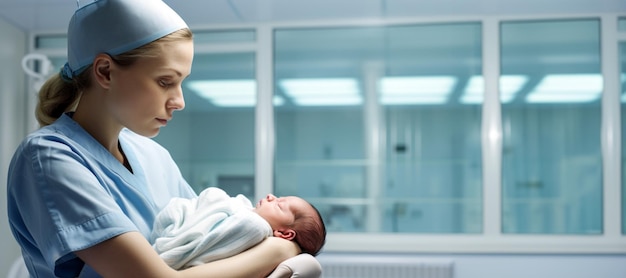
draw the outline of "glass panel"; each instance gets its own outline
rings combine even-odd
[[[35,40],[35,48],[40,49],[67,49],[67,36],[63,35],[38,35]]]
[[[67,61],[67,57],[65,55],[63,56],[47,56],[51,64],[53,70],[49,70],[47,74],[47,78],[55,74],[58,74],[64,65]],[[38,61],[34,61],[32,68],[35,72],[42,73],[42,68],[40,67],[44,66]]]
[[[256,34],[255,30],[234,30],[228,31],[221,30],[217,31],[200,31],[194,32],[194,44],[206,44],[227,43],[250,42],[256,41]],[[35,47],[39,49],[67,49],[67,35],[38,35],[35,40]]]
[[[191,74],[183,84],[185,94],[186,108],[182,111],[175,112],[173,121],[166,126],[155,139],[170,151],[190,185],[198,192],[209,186],[221,187],[232,195],[241,193],[254,201],[254,119],[255,115],[254,108],[256,91],[255,72],[255,53],[236,53],[234,54],[196,54]]]
[[[621,92],[621,103],[620,108],[622,116],[622,183],[622,234],[626,234],[626,42],[619,43],[619,63],[621,72],[620,76]]]
[[[300,195],[316,205],[323,215],[329,231],[342,232],[461,233],[480,233],[482,229],[482,193],[480,127],[482,95],[482,82],[474,81],[471,89],[469,83],[481,75],[481,25],[477,23],[462,24],[422,25],[362,28],[304,29],[282,29],[275,32],[275,59],[276,97],[283,100],[282,105],[276,105],[276,177],[275,192],[281,195]]]
[[[49,57],[54,69],[58,69],[60,71],[67,61],[67,57],[63,56],[65,57]]]
[[[194,44],[217,43],[224,43],[247,42],[254,42],[256,39],[256,32],[253,30],[234,30],[230,31],[202,31],[194,33]]]
[[[505,76],[525,76],[529,81],[508,101],[502,101],[503,133],[503,228],[503,233],[540,234],[602,234],[602,164],[600,143],[602,78],[601,74],[599,20],[506,22],[501,25],[501,73]]]
[[[620,17],[618,20],[618,30],[622,32],[626,32],[626,17]]]

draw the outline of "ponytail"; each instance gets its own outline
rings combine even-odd
[[[70,83],[63,80],[60,73],[53,76],[46,81],[39,91],[39,100],[36,109],[35,115],[37,120],[42,127],[50,124],[60,117],[63,113],[75,110],[81,95],[81,91],[89,85],[89,70],[85,70],[82,74],[74,78]]]

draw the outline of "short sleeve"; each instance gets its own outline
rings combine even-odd
[[[137,229],[116,203],[115,199],[105,189],[101,184],[103,180],[95,163],[75,150],[69,145],[57,140],[48,140],[42,137],[34,137],[24,145],[21,153],[14,158],[9,183],[14,185],[9,188],[9,195],[20,208],[12,210],[20,215],[14,225],[18,226],[25,239],[40,247],[47,264],[59,275],[67,271],[71,272],[81,263],[76,261],[72,252],[90,247],[114,236]]]

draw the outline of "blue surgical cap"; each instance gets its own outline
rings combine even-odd
[[[189,28],[185,22],[177,13],[161,0],[97,0],[78,9],[71,18],[68,29],[68,60],[62,71],[62,77],[66,80],[71,80],[75,76],[79,74],[92,63],[94,58],[101,53],[106,53],[113,56],[121,54],[149,43],[180,29]]]

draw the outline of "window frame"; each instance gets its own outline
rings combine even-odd
[[[406,234],[384,233],[329,233],[324,250],[328,252],[402,252],[425,253],[517,253],[626,254],[626,236],[622,231],[622,209],[621,152],[622,144],[620,110],[620,89],[618,55],[618,45],[626,41],[626,32],[618,31],[618,20],[626,14],[591,14],[574,16],[560,15],[526,16],[448,17],[340,21],[263,23],[199,28],[193,32],[206,30],[221,31],[248,29],[256,29],[256,41],[205,45],[196,46],[196,52],[211,53],[256,52],[257,105],[255,111],[255,186],[256,198],[262,198],[263,192],[273,192],[275,136],[272,96],[274,91],[273,60],[273,40],[274,30],[280,28],[351,27],[382,26],[460,22],[480,22],[482,26],[483,75],[485,82],[485,95],[483,105],[481,133],[483,162],[483,232],[479,234]],[[519,235],[502,233],[502,123],[498,89],[498,81],[500,73],[500,23],[513,20],[551,20],[556,19],[600,19],[601,52],[602,74],[604,78],[604,90],[601,102],[602,115],[601,136],[603,171],[603,233],[599,235]],[[38,35],[64,35],[64,32],[31,34],[29,51],[54,56],[66,55],[61,49],[35,49],[35,43]],[[26,122],[28,131],[37,125],[34,116],[29,113]],[[28,94],[28,109],[34,109],[37,98],[35,94]]]

